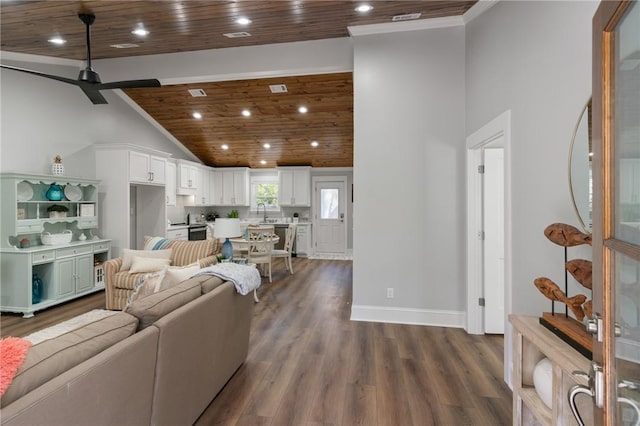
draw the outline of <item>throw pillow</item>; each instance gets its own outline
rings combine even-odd
[[[141,299],[155,293],[159,287],[163,277],[164,277],[164,271],[160,272],[155,272],[146,274],[141,277],[138,281],[132,294],[128,297],[125,309],[132,303],[137,300]]]
[[[134,257],[159,258],[166,259],[170,259],[172,253],[172,249],[160,250],[139,250],[123,249],[123,262],[120,271],[125,271],[130,269]]]
[[[150,258],[134,256],[132,264],[129,270],[129,274],[135,273],[152,272],[161,271],[170,264],[170,259],[156,258]]]
[[[190,278],[197,273],[201,269],[198,262],[182,267],[167,267],[164,271],[164,276],[157,291],[162,291],[172,287]]]

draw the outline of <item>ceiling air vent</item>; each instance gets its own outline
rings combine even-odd
[[[269,85],[269,87],[272,93],[285,93],[287,92],[287,88],[285,84],[278,84],[274,85]]]
[[[116,44],[110,45],[110,47],[115,48],[122,49],[135,48],[139,47],[139,45],[131,43],[125,43],[121,44]]]
[[[410,13],[412,14],[396,15],[392,17],[392,21],[396,22],[397,21],[403,21],[419,19],[421,15],[421,13]]]
[[[202,89],[189,89],[188,91],[191,95],[193,97],[205,97],[207,96],[206,92]]]
[[[236,32],[232,33],[229,33],[223,34],[225,37],[230,38],[235,38],[250,37],[251,35],[250,33],[246,32]]]

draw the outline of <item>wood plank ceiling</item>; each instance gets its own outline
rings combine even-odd
[[[0,50],[80,60],[86,59],[85,29],[77,17],[77,12],[94,13],[97,19],[92,27],[92,59],[99,59],[345,37],[349,37],[348,26],[391,22],[393,16],[420,12],[420,19],[462,15],[477,1],[368,1],[375,8],[363,15],[353,9],[363,2],[345,1],[242,1],[183,0],[179,1],[19,1],[4,0],[0,3]],[[126,90],[127,94],[204,163],[213,166],[249,166],[255,168],[283,165],[306,164],[318,167],[353,166],[353,90],[351,73],[343,73],[280,78],[164,86],[160,88]],[[288,92],[273,94],[268,90],[270,84],[286,84]],[[143,38],[132,34],[132,29],[142,25],[151,33]],[[193,98],[186,90],[198,88],[206,91],[207,97]],[[60,47],[46,41],[57,34],[67,41]],[[222,34],[248,32],[250,37],[228,38]],[[241,16],[252,20],[248,26],[235,23]],[[304,105],[310,110],[305,114],[298,113],[298,107]],[[136,44],[135,48],[113,48],[123,44]],[[241,116],[241,109],[251,110],[251,117]],[[197,110],[203,118],[197,121],[191,116]],[[309,145],[315,139],[319,144],[316,149]],[[264,143],[269,143],[272,148],[264,149]],[[230,148],[223,151],[222,144]]]

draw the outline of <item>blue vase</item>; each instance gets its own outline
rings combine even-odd
[[[53,201],[61,201],[64,197],[63,190],[60,185],[56,184],[57,183],[52,183],[45,194],[48,200]]]
[[[32,304],[40,303],[42,299],[43,284],[42,280],[38,277],[36,273],[33,274],[32,283]]]

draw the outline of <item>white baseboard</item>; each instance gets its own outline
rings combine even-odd
[[[465,320],[465,311],[430,310],[407,308],[355,305],[354,305],[352,305],[351,320],[356,321],[362,321],[392,323],[434,326],[460,328],[464,328]]]

